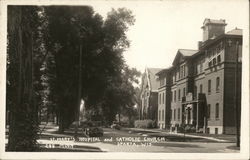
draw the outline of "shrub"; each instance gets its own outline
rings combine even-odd
[[[184,133],[184,132],[188,133],[192,133],[197,131],[196,130],[195,126],[188,124],[183,124],[178,127],[178,132]]]
[[[136,120],[134,123],[135,128],[156,128],[157,124],[156,125],[156,121],[150,120]]]

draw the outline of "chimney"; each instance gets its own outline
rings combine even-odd
[[[202,46],[203,42],[202,41],[198,41],[198,48],[199,50]]]
[[[201,27],[203,30],[203,42],[209,39],[212,39],[216,37],[225,33],[225,26],[228,24],[226,24],[224,19],[217,20],[213,19],[210,19],[206,18],[203,23],[203,26]]]

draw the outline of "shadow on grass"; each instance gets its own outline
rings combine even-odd
[[[154,137],[159,138],[164,137],[167,141],[176,142],[199,142],[214,143],[218,141],[215,141],[202,138],[196,137],[189,137],[179,136],[173,135],[161,136],[152,134],[148,136],[150,137]]]
[[[154,146],[161,146],[165,148],[169,147],[173,147],[188,148],[205,148],[198,145],[193,144],[181,143],[176,143],[166,142],[168,143],[161,144],[155,143]]]
[[[58,144],[54,145],[54,148],[46,148],[44,144],[41,144],[39,149],[38,152],[103,152],[100,148],[91,146],[87,146],[75,145],[71,148],[63,148],[59,145]]]

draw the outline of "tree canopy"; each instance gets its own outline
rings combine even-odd
[[[11,112],[10,125],[9,150],[34,150],[36,142],[39,117],[44,110],[55,114],[59,121],[59,128],[62,133],[75,119],[79,108],[80,100],[84,99],[86,109],[98,111],[101,116],[107,123],[111,123],[114,119],[117,113],[131,113],[131,109],[136,102],[136,90],[133,83],[138,83],[137,79],[141,74],[135,69],[131,69],[126,65],[123,54],[130,44],[127,38],[126,33],[130,26],[134,24],[135,19],[131,11],[124,8],[116,9],[112,9],[107,15],[105,21],[102,16],[94,11],[91,6],[43,6],[39,7],[31,6],[13,6],[8,8],[8,54],[7,77],[7,110]],[[18,134],[22,135],[20,139],[14,137]],[[31,136],[31,140],[22,141]],[[18,115],[15,113],[19,111],[23,113]],[[28,123],[32,118],[32,124]],[[29,96],[23,97],[26,93]]]

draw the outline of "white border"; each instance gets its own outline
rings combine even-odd
[[[107,1],[97,0],[93,1],[79,0],[38,0],[28,0],[24,1],[16,0],[0,0],[0,50],[0,72],[1,70],[0,79],[0,100],[1,104],[0,121],[0,128],[1,126],[0,135],[0,159],[57,159],[249,159],[249,120],[249,68],[249,25],[243,28],[243,50],[242,91],[242,112],[241,143],[241,149],[240,153],[133,153],[129,152],[95,153],[85,153],[45,152],[34,153],[32,152],[5,152],[5,102],[6,66],[6,39],[7,23],[6,19],[7,15],[7,5],[75,5],[92,5],[97,4],[106,5],[118,3],[122,3],[131,2],[122,0],[116,1],[111,0]],[[249,15],[246,15],[246,17],[239,17],[243,20],[249,22]],[[149,1],[142,1],[138,0],[133,3],[140,3],[151,2]],[[157,1],[157,3],[164,3],[164,0],[162,1]],[[249,1],[245,0],[246,5]],[[249,4],[248,6],[248,12],[249,10]]]

